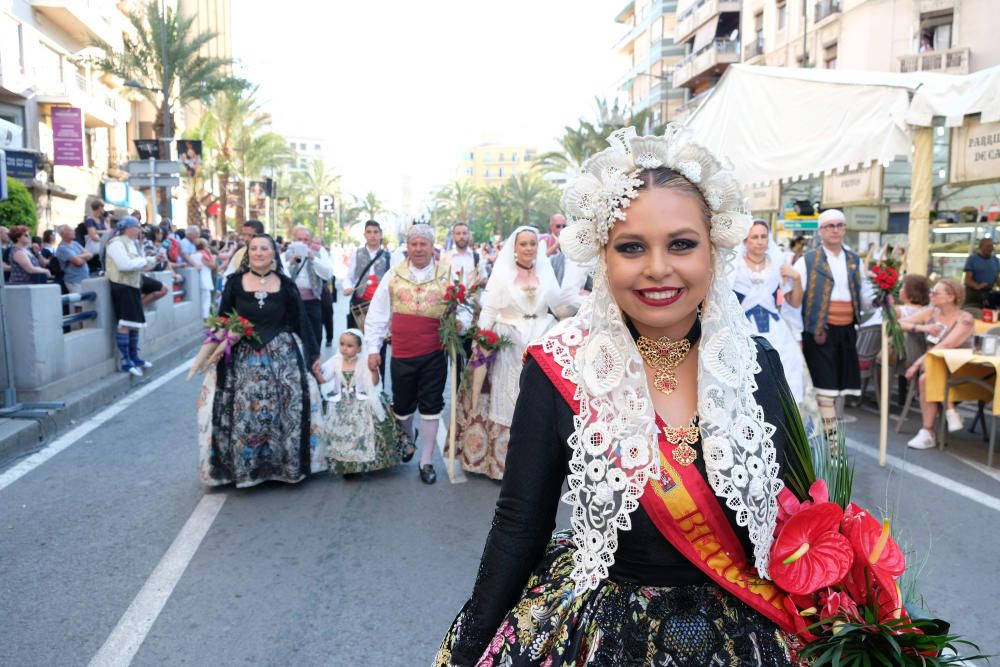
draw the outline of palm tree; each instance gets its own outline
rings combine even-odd
[[[465,180],[458,180],[445,186],[434,195],[435,210],[434,214],[446,219],[451,223],[460,221],[468,222],[475,207],[480,194],[473,184]]]
[[[375,219],[378,214],[387,211],[382,203],[373,192],[369,192],[359,203],[361,207],[361,212],[367,216],[367,219]]]
[[[198,140],[202,142],[202,159],[194,176],[186,176],[189,195],[187,210],[188,224],[201,227],[204,222],[204,213],[202,203],[202,193],[210,188],[214,178],[215,170],[214,158],[215,148],[213,139],[215,118],[209,114],[202,114],[196,124],[186,129],[182,139]]]
[[[230,76],[228,71],[233,61],[223,58],[201,55],[201,50],[218,35],[213,32],[195,33],[193,17],[180,16],[168,7],[163,13],[157,0],[149,0],[145,5],[129,10],[126,15],[133,28],[133,35],[125,35],[122,48],[119,52],[104,40],[94,39],[91,43],[103,51],[103,56],[96,59],[95,66],[104,73],[113,75],[127,82],[136,82],[134,88],[157,108],[156,126],[159,137],[163,141],[164,109],[169,113],[172,127],[172,110],[195,101],[208,103],[218,91],[241,86],[243,82]],[[161,145],[161,156],[169,156],[169,144]],[[168,210],[167,198],[163,196],[164,211]]]
[[[339,177],[332,168],[328,168],[321,158],[313,159],[307,171],[295,173],[292,178],[294,197],[297,201],[293,201],[292,209],[299,217],[297,218],[321,236],[325,235],[325,220],[317,214],[319,197],[324,195],[339,194]],[[286,231],[290,234],[290,229]]]
[[[294,152],[283,137],[273,132],[266,132],[242,137],[240,143],[240,170],[243,184],[251,180],[261,178],[265,173],[272,174],[281,167],[290,163],[295,156]],[[240,225],[243,221],[237,214],[237,221]],[[261,211],[256,211],[257,216],[261,216]]]
[[[506,183],[504,187],[507,192],[509,205],[520,213],[520,225],[529,225],[532,213],[541,214],[543,220],[550,212],[556,212],[558,205],[558,193],[554,187],[533,171],[513,175]]]
[[[480,189],[480,196],[478,200],[479,207],[481,207],[485,217],[492,217],[494,224],[494,232],[502,237],[503,235],[505,219],[510,208],[508,193],[506,189],[501,185],[489,185]]]
[[[563,136],[557,141],[562,150],[546,152],[540,155],[534,160],[533,167],[543,173],[554,173],[572,176],[580,173],[583,164],[592,153],[593,141],[593,129],[591,125],[582,121],[580,128],[565,127]]]
[[[262,131],[269,121],[269,117],[262,112],[256,99],[256,86],[237,90],[226,90],[216,95],[213,106],[205,112],[214,116],[213,142],[216,148],[215,163],[221,197],[218,235],[223,235],[226,231],[229,183],[232,176],[242,173],[240,148],[246,146],[249,138]]]

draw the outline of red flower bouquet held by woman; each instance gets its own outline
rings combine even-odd
[[[251,322],[246,318],[241,316],[234,310],[228,316],[210,315],[206,320],[205,337],[201,348],[193,361],[185,380],[190,380],[196,373],[203,372],[214,365],[224,356],[229,360],[233,348],[241,339],[245,338],[260,341]]]
[[[945,665],[984,657],[958,655],[958,646],[979,647],[948,633],[949,624],[939,620],[910,618],[898,582],[905,569],[904,553],[892,537],[890,518],[877,519],[873,514],[850,501],[854,474],[842,442],[831,457],[825,438],[809,443],[791,397],[782,397],[789,425],[788,486],[778,493],[778,519],[771,554],[770,574],[773,581],[785,594],[784,609],[791,617],[797,639],[803,643],[796,652],[800,663],[814,667],[825,665]]]

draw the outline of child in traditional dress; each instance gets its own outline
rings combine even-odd
[[[321,368],[327,397],[322,436],[326,442],[328,466],[331,472],[351,478],[366,472],[393,467],[412,458],[414,450],[413,441],[407,438],[389,409],[381,387],[378,371],[370,371],[367,366],[363,333],[357,329],[347,329],[339,339],[339,354],[328,360]]]

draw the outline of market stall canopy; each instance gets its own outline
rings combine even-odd
[[[760,185],[863,167],[875,161],[887,166],[896,156],[909,156],[911,148],[910,125],[930,125],[934,116],[945,116],[949,125],[960,125],[963,115],[982,112],[984,122],[1000,118],[1000,66],[967,75],[920,73],[890,73],[736,65],[729,67],[711,94],[686,122],[704,146],[731,159],[739,179],[745,184]]]

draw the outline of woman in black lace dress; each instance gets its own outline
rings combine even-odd
[[[201,480],[210,485],[235,483],[237,487],[247,487],[271,480],[293,483],[326,466],[318,435],[320,396],[314,376],[320,371],[318,342],[313,338],[296,285],[282,273],[280,257],[273,239],[261,233],[251,239],[239,270],[226,281],[218,312],[227,316],[234,310],[252,323],[258,340],[240,339],[229,357],[223,357],[206,375],[198,402]]]
[[[596,665],[611,667],[791,666],[791,620],[784,608],[784,596],[767,578],[785,444],[781,396],[794,407],[777,353],[762,339],[754,339],[726,278],[750,223],[739,187],[722,165],[683,131],[671,126],[663,137],[638,137],[628,131],[611,136],[612,147],[592,158],[564,196],[563,207],[573,220],[560,237],[561,250],[576,262],[595,262],[594,291],[576,316],[564,321],[528,348],[498,503],[473,592],[443,641],[434,665],[491,667]],[[561,499],[572,507],[571,529],[553,534],[560,497],[567,482],[569,490]]]

